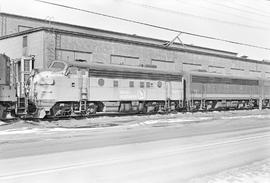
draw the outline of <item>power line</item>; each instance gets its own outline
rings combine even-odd
[[[197,37],[219,41],[245,46],[261,49],[267,50],[270,51],[270,48],[260,46],[244,43],[233,41],[228,40],[219,38],[197,34],[183,31],[170,28],[156,25],[138,21],[120,17],[115,16],[97,12],[92,11],[74,7],[61,4],[54,3],[41,0],[34,0],[38,2],[39,2],[56,6],[73,10],[80,11],[84,12],[101,16],[118,20],[121,20],[126,22],[138,24],[142,25],[159,29],[166,30],[171,32],[180,33],[192,36]]]
[[[265,17],[265,16],[270,17],[270,15],[268,14],[261,13],[263,12],[260,10],[258,11],[254,9],[256,8],[252,8],[246,5],[244,5],[238,2],[235,2],[235,3],[240,5],[241,6],[246,7],[250,9],[253,9],[251,10],[237,8],[233,6],[228,5],[215,1],[215,2],[207,0],[209,1],[207,2],[209,2],[218,6],[219,6],[235,10],[241,12],[243,12],[251,14],[255,15],[254,14],[258,16]]]
[[[256,7],[258,6],[252,5],[254,6],[249,6],[251,5],[244,2],[238,1],[234,1],[234,3],[235,3],[246,8],[246,9],[250,9],[245,11],[247,11],[251,10],[251,12],[254,11],[252,12],[256,12],[256,13],[261,15],[262,16],[266,16],[270,17],[270,13],[269,15],[270,12],[264,11],[263,9],[257,8]],[[260,2],[263,3],[265,2]]]
[[[266,15],[258,14],[260,12],[254,12],[243,9],[237,8],[233,6],[228,6],[228,5],[217,2],[214,2],[210,0],[205,0],[203,1],[209,4],[214,4],[214,5],[228,9],[229,9],[240,12],[244,13],[253,14],[251,15],[257,14],[257,16],[264,16],[262,17],[269,16],[270,18],[270,15]],[[251,19],[251,17],[247,17],[243,15],[238,14],[234,14],[231,12],[232,13],[225,12],[226,14],[230,14],[234,16],[238,16],[237,17],[245,19],[251,21],[249,20],[254,20],[254,21],[263,23],[264,24],[269,24],[270,22],[270,21],[266,21]],[[207,7],[208,6],[204,6],[204,8],[209,9],[213,11],[221,13],[220,8],[219,9]],[[195,3],[192,2],[194,1],[188,1],[188,3],[192,3],[194,5],[198,5]],[[181,0],[177,0],[175,1],[180,1],[184,2]],[[223,12],[224,14],[224,11]]]
[[[160,11],[176,14],[185,15],[183,16],[188,16],[204,20],[208,20],[220,23],[233,25],[238,26],[250,28],[255,29],[270,30],[270,27],[267,27],[255,26],[239,23],[232,22],[223,20],[215,19],[216,18],[205,17],[188,13],[184,12],[177,11],[169,9],[162,8],[149,5],[145,4],[131,2],[127,1],[128,3],[143,7]]]

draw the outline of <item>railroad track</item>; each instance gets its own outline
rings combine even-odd
[[[178,112],[174,111],[170,111],[172,112],[159,112],[141,113],[135,113],[137,112],[131,113],[133,112],[128,113],[124,112],[123,113],[115,112],[99,112],[95,114],[93,114],[89,116],[65,116],[47,117],[43,118],[45,119],[33,118],[32,116],[28,116],[21,118],[15,118],[0,120],[9,124],[15,123],[21,120],[37,122],[44,121],[50,121],[67,120],[71,120],[75,119],[77,120],[91,118],[97,118],[106,116],[108,117],[112,117],[131,116],[149,116],[158,114],[161,115],[173,114],[180,113],[186,113],[187,111]],[[212,110],[204,111],[206,110],[200,111],[189,111],[187,112],[193,113],[200,112],[204,112],[223,111],[237,111],[250,110],[254,110],[258,108],[253,108],[255,109],[242,109],[224,110]],[[266,109],[270,109],[268,108],[263,108]]]

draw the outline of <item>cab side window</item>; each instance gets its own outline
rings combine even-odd
[[[80,70],[82,75],[87,75],[88,73],[87,74],[87,69],[81,68]]]
[[[113,87],[118,87],[119,85],[118,81],[116,80],[114,80],[113,83]]]
[[[145,83],[144,82],[140,82],[140,88],[144,88],[145,87]]]
[[[73,75],[77,75],[78,73],[78,68],[76,67],[69,67],[69,73]]]

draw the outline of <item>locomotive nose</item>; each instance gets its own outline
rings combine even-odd
[[[54,88],[55,90],[54,84],[55,86],[55,77],[51,71],[46,71],[36,70],[33,73],[30,86],[30,95],[29,95],[32,101],[34,102],[38,109],[37,116],[35,117],[42,118],[43,118],[55,102],[55,93]]]
[[[55,82],[53,78],[52,73],[51,71],[45,71],[41,72],[41,70],[35,70],[32,74],[33,79],[33,83],[36,85],[44,86],[47,85],[54,85]]]

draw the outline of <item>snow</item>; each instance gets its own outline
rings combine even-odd
[[[221,117],[221,119],[238,119],[253,118],[270,118],[270,114],[268,115],[263,115],[259,114],[257,115],[253,115],[239,116],[231,116]]]
[[[75,131],[82,131],[94,129],[115,128],[133,128],[141,126],[154,126],[183,125],[195,123],[210,122],[217,119],[225,120],[240,119],[246,119],[250,118],[261,119],[269,118],[270,122],[270,110],[265,110],[261,111],[257,110],[247,111],[234,111],[212,112],[208,112],[204,113],[200,112],[194,113],[182,113],[163,115],[159,114],[155,115],[137,116],[138,115],[133,116],[111,117],[106,116],[95,118],[89,118],[77,120],[77,119],[60,120],[54,121],[42,121],[38,122],[30,121],[24,121],[22,120],[14,123],[8,124],[1,121],[0,124],[4,123],[0,128],[0,135],[15,134],[47,133],[52,132]]]
[[[0,121],[0,126],[4,125],[8,124],[7,123]]]
[[[270,159],[266,159],[264,160],[255,162],[251,164],[240,167],[227,170],[217,173],[217,174],[205,176],[200,178],[196,178],[192,179],[189,183],[269,183],[270,181]]]

